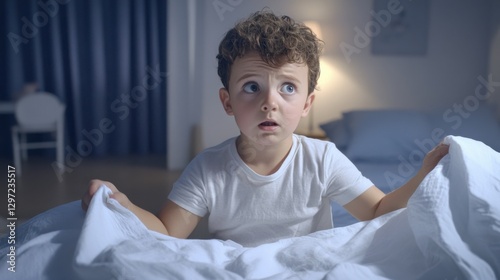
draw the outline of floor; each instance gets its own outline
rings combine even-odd
[[[60,182],[51,164],[53,160],[34,156],[23,162],[22,176],[16,174],[15,189],[15,216],[20,220],[25,220],[56,206],[69,202],[80,199],[87,189],[89,180],[97,178],[112,182],[137,205],[154,213],[158,211],[164,202],[173,183],[180,176],[180,171],[167,171],[165,157],[159,156],[140,156],[105,158],[86,158],[70,172],[64,173]],[[0,216],[6,218],[8,209],[7,176],[8,166],[13,164],[10,159],[0,159],[0,181],[4,187],[0,194]]]

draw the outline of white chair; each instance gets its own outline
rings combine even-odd
[[[17,175],[21,175],[21,153],[26,160],[28,149],[33,149],[56,148],[57,163],[63,164],[64,154],[64,119],[65,105],[53,94],[45,92],[27,94],[15,103],[15,114],[17,125],[12,127],[12,136],[14,163]],[[55,134],[55,141],[35,142],[28,142],[28,137],[25,136],[29,133],[51,133]]]

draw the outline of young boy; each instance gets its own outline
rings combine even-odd
[[[307,138],[293,133],[302,117],[307,116],[315,97],[314,91],[319,75],[319,59],[321,44],[310,29],[286,16],[279,17],[269,12],[258,12],[238,24],[226,34],[219,47],[218,62],[218,73],[224,87],[219,90],[220,99],[225,112],[234,118],[240,130],[240,135],[202,152],[188,165],[174,186],[165,205],[157,217],[135,205],[111,183],[93,180],[82,201],[82,208],[87,208],[93,194],[102,184],[106,184],[113,192],[112,196],[138,216],[149,229],[180,238],[187,238],[203,216],[209,214],[209,230],[217,239],[230,239],[245,246],[253,246],[289,237],[305,235],[315,231],[332,227],[330,200],[336,200],[359,220],[368,220],[406,206],[408,200],[423,179],[448,151],[447,145],[439,145],[427,154],[417,175],[400,188],[386,195],[365,178],[349,160],[330,142]]]

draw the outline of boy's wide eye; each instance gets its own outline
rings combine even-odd
[[[295,92],[295,88],[294,85],[290,84],[287,83],[282,86],[281,91],[286,94],[291,94]]]
[[[243,88],[244,92],[249,93],[253,93],[259,91],[259,87],[258,84],[257,84],[253,82],[248,82],[250,83],[245,84]]]

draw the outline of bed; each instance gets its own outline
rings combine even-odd
[[[334,142],[339,149],[351,160],[364,175],[373,181],[376,186],[386,193],[391,191],[405,183],[408,179],[414,176],[420,167],[424,155],[443,139],[445,135],[454,135],[466,137],[481,141],[495,150],[500,152],[500,123],[494,110],[486,103],[479,106],[471,107],[463,107],[461,111],[454,111],[454,107],[448,108],[434,112],[412,110],[390,109],[355,110],[343,112],[341,118],[322,123],[320,126],[330,141]],[[332,203],[333,216],[335,227],[347,226],[358,221],[337,204]]]
[[[0,279],[7,279],[500,279],[500,154],[483,142],[464,137],[448,136],[443,140],[450,145],[450,152],[425,179],[411,198],[407,207],[387,214],[370,221],[350,224],[300,237],[290,238],[254,247],[245,247],[230,241],[211,239],[176,239],[150,231],[130,212],[109,196],[110,190],[103,186],[98,190],[86,214],[81,210],[79,201],[61,205],[37,216],[0,238]],[[13,238],[16,244],[8,244]]]

